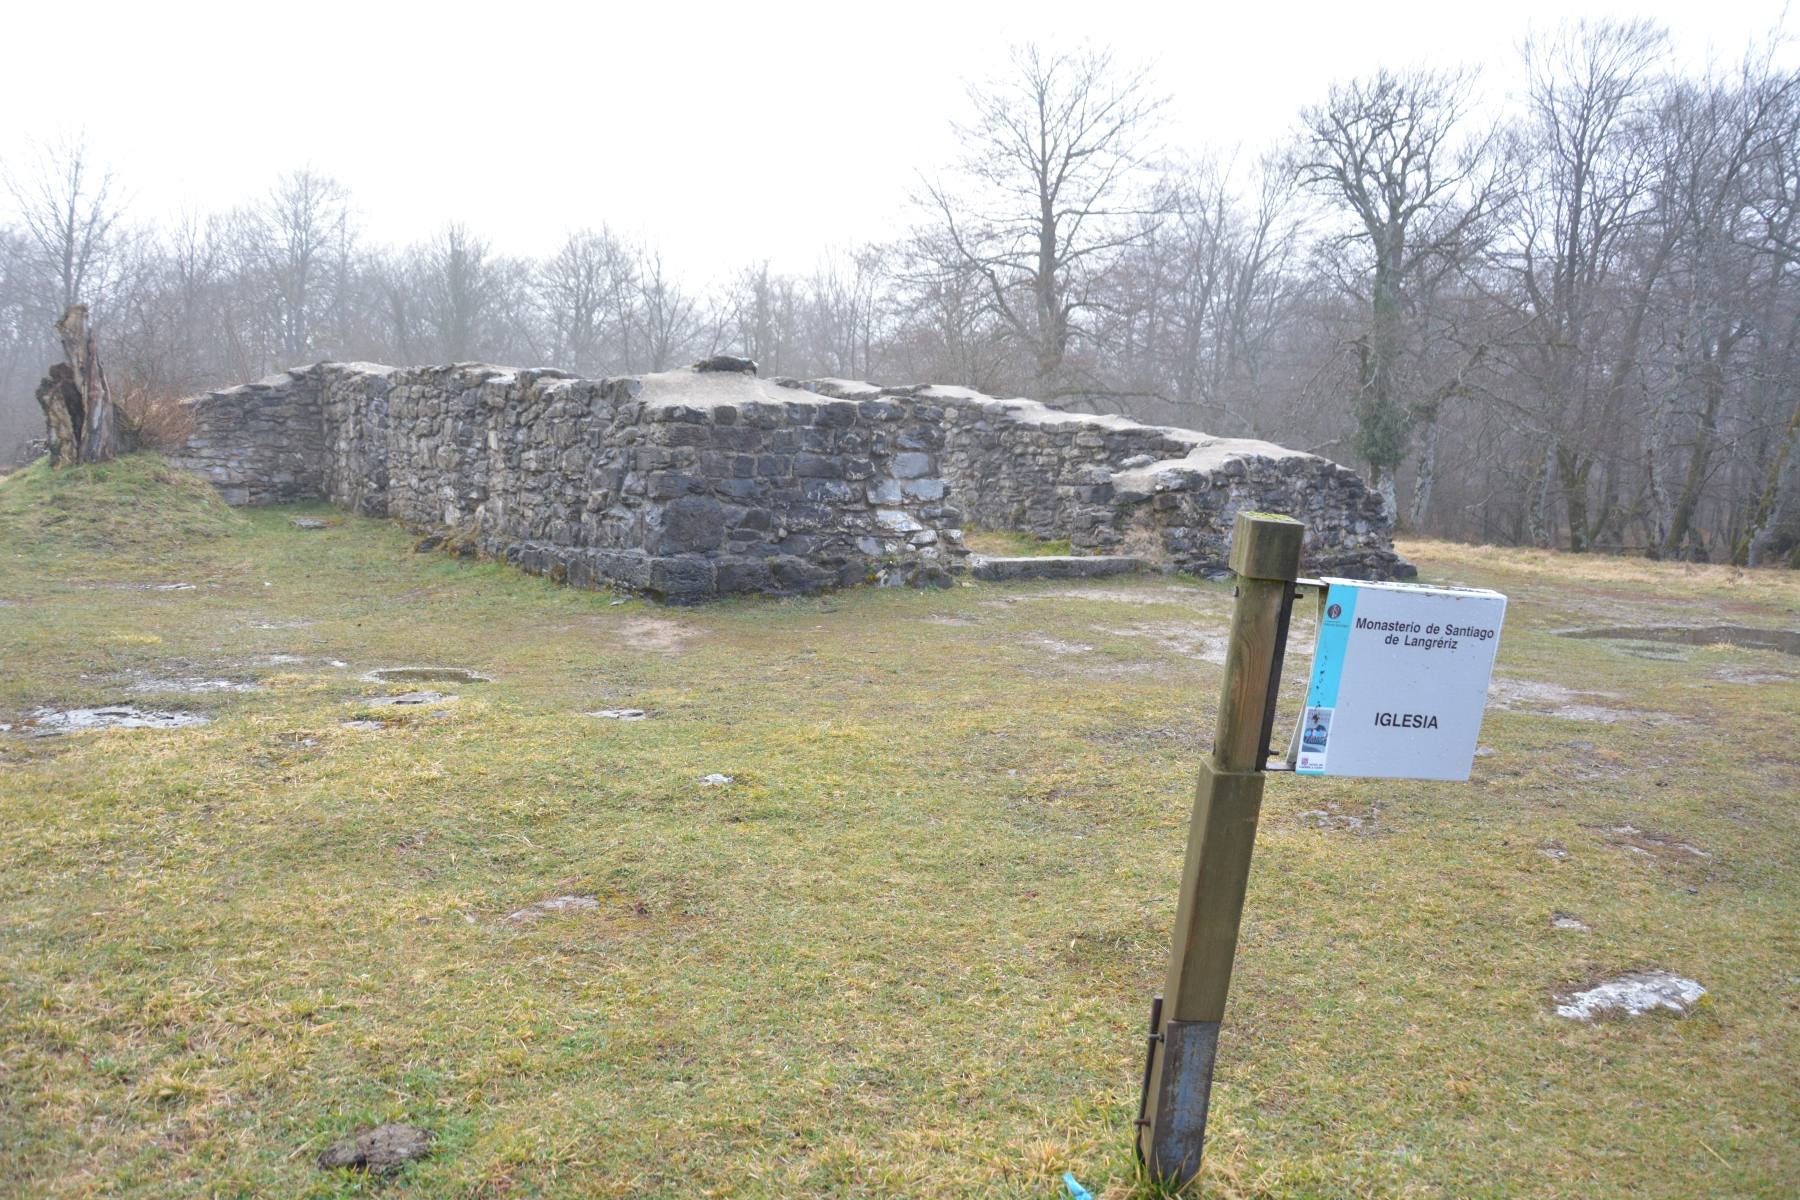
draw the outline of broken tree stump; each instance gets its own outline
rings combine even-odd
[[[45,415],[51,465],[55,467],[109,461],[120,452],[124,426],[112,400],[85,304],[72,304],[56,324],[66,361],[52,365],[37,389],[36,397]]]

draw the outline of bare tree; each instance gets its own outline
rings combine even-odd
[[[247,249],[267,277],[270,297],[274,303],[279,348],[289,366],[317,356],[321,348],[315,345],[315,327],[321,291],[333,266],[347,265],[352,241],[347,192],[334,180],[305,168],[285,174],[259,205],[246,216]]]
[[[1144,234],[1139,217],[1149,206],[1148,187],[1140,172],[1162,100],[1150,91],[1145,72],[1122,69],[1107,51],[1050,52],[1029,44],[1013,51],[1009,76],[990,86],[970,88],[974,119],[955,128],[965,151],[956,185],[929,184],[926,193],[942,234],[942,268],[969,271],[983,285],[983,300],[1030,359],[1034,388],[1047,399],[1073,390],[1064,370],[1073,344],[1088,334],[1083,323],[1096,302],[1095,285],[1126,247]]]
[[[697,303],[668,275],[660,252],[644,249],[639,251],[634,275],[639,289],[637,306],[642,315],[646,345],[646,367],[653,372],[666,371],[690,348],[697,332]]]
[[[1304,112],[1305,135],[1297,167],[1298,177],[1351,217],[1348,229],[1335,241],[1344,265],[1342,280],[1366,311],[1366,319],[1356,337],[1355,447],[1392,514],[1396,509],[1396,473],[1409,452],[1414,424],[1434,421],[1444,388],[1416,377],[1420,292],[1471,262],[1500,189],[1489,165],[1489,136],[1466,136],[1463,126],[1471,78],[1459,73],[1418,72],[1397,74],[1386,72],[1332,89],[1326,104]],[[1428,490],[1432,472],[1429,463],[1421,474]]]
[[[440,357],[447,361],[473,360],[481,355],[486,326],[498,302],[500,281],[486,241],[469,233],[464,225],[452,223],[430,244],[423,257],[423,308]]]
[[[84,141],[79,139],[51,145],[42,151],[39,172],[32,178],[7,177],[6,184],[18,206],[22,223],[32,251],[32,264],[39,276],[40,303],[47,313],[58,313],[79,302],[103,300],[107,257],[120,211],[113,193],[113,176],[95,165]]]
[[[608,366],[623,367],[628,353],[631,326],[635,319],[635,264],[610,231],[603,227],[600,231],[582,230],[570,235],[558,252],[540,268],[538,290],[542,312],[548,325],[552,362],[579,373],[594,373]]]
[[[1586,550],[1618,524],[1622,459],[1601,452],[1625,421],[1626,391],[1637,368],[1649,306],[1673,245],[1674,228],[1652,223],[1653,111],[1665,36],[1657,26],[1640,21],[1574,25],[1527,45],[1528,113],[1513,147],[1523,178],[1509,262],[1521,331],[1512,365],[1519,378],[1521,415],[1532,428],[1540,451],[1528,472],[1530,536],[1541,545],[1553,541],[1555,500],[1560,495],[1571,550]]]

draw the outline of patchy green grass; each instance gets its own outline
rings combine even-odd
[[[1099,1197],[1138,1196],[1130,1147],[1147,1001],[1162,977],[1195,763],[1211,723],[1229,589],[1170,580],[852,591],[825,598],[670,610],[413,551],[404,530],[362,518],[300,532],[291,509],[220,515],[141,462],[113,476],[0,482],[0,723],[45,706],[120,700],[209,712],[205,728],[0,739],[0,1196],[1053,1196],[1070,1169]],[[1429,578],[1489,584],[1513,595],[1499,669],[1509,679],[1568,688],[1611,723],[1557,716],[1544,688],[1490,715],[1470,784],[1271,780],[1225,1031],[1203,1194],[1218,1197],[1782,1197],[1800,1174],[1800,770],[1800,661],[1765,651],[1675,647],[1669,660],[1554,635],[1568,625],[1679,620],[1794,626],[1800,605],[1794,577],[1418,544],[1405,547]],[[1711,990],[1696,1016],[1574,1026],[1549,1011],[1554,987],[1648,964],[1694,976]],[[391,1118],[430,1128],[435,1150],[389,1183],[318,1170],[312,1158],[344,1130]],[[469,667],[490,676],[434,711],[378,706],[366,670],[407,663]],[[59,507],[19,501],[29,492],[129,502],[137,521],[53,554]],[[1692,842],[1710,859],[1666,860],[1611,843],[1598,826],[1627,822]],[[161,695],[130,690],[148,678],[254,681],[259,691]],[[565,892],[597,896],[599,910],[509,923],[507,913]],[[581,715],[622,706],[654,714],[633,724]],[[1552,930],[1552,911],[1577,913],[1593,932]]]
[[[1073,553],[1069,539],[1045,539],[1023,532],[1007,530],[986,530],[972,529],[965,531],[964,542],[973,553],[997,557],[1065,556]]]
[[[238,534],[249,527],[244,517],[224,504],[210,486],[192,474],[172,468],[155,454],[145,453],[75,470],[52,470],[46,458],[0,478],[0,549],[29,556],[59,558],[71,552],[105,552],[155,559],[190,542]]]

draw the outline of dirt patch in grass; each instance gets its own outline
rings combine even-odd
[[[174,678],[166,677],[143,677],[129,684],[129,690],[139,693],[158,694],[199,694],[229,692],[243,693],[262,690],[257,682],[219,678],[187,677]]]
[[[1562,636],[1578,639],[1600,639],[1614,641],[1697,647],[1727,645],[1745,649],[1771,650],[1800,657],[1800,631],[1741,625],[1657,625],[1635,626],[1625,625],[1562,631]]]
[[[425,1130],[411,1125],[390,1123],[356,1133],[335,1143],[320,1154],[317,1161],[322,1170],[345,1169],[377,1173],[394,1172],[405,1164],[423,1157],[429,1152],[433,1137]]]
[[[1725,682],[1748,685],[1764,685],[1795,682],[1800,676],[1791,673],[1764,671],[1730,666],[1717,669],[1712,672],[1712,677]]]
[[[558,895],[538,901],[507,914],[504,920],[511,923],[527,923],[549,916],[573,915],[590,912],[598,912],[601,906],[597,897],[589,895]]]
[[[645,616],[628,618],[613,627],[614,636],[632,648],[671,654],[680,652],[684,645],[699,635],[699,630],[690,624],[661,617]]]
[[[1598,834],[1607,845],[1669,864],[1688,866],[1710,862],[1714,855],[1687,840],[1671,834],[1642,829],[1630,823],[1619,823],[1607,825],[1589,825],[1589,829]]]
[[[1223,666],[1226,656],[1226,637],[1218,630],[1192,625],[1172,624],[1140,625],[1115,628],[1092,626],[1093,631],[1120,637],[1148,639],[1160,646],[1181,656]]]
[[[1043,634],[1032,634],[1026,639],[1029,644],[1055,657],[1062,658],[1092,653],[1095,647],[1091,644],[1068,641]]]
[[[1335,801],[1326,801],[1320,808],[1297,813],[1295,822],[1305,827],[1330,832],[1343,832],[1367,835],[1377,832],[1381,809],[1379,805],[1370,805],[1360,813],[1344,811],[1343,807]]]
[[[1556,684],[1495,675],[1491,683],[1489,693],[1490,703],[1499,708],[1555,717],[1560,719],[1605,724],[1650,719],[1653,715],[1588,703],[1586,698],[1616,699],[1616,693],[1592,691],[1578,691]]]

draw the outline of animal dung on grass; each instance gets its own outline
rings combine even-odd
[[[1557,994],[1556,1014],[1560,1016],[1584,1022],[1609,1016],[1632,1017],[1659,1010],[1669,1011],[1678,1016],[1688,1016],[1708,991],[1697,982],[1665,970],[1653,969],[1624,973],[1604,980],[1589,987]]]
[[[406,693],[390,696],[371,698],[368,703],[375,706],[392,707],[396,706],[403,707],[421,706],[458,700],[458,696],[426,690]]]
[[[619,708],[617,709],[605,709],[589,712],[584,715],[596,718],[629,722],[641,721],[648,718],[648,714],[645,710],[629,708]]]
[[[1551,926],[1556,929],[1580,931],[1591,931],[1591,926],[1576,915],[1559,911],[1552,914],[1550,921]]]
[[[318,1165],[324,1169],[345,1169],[379,1172],[393,1171],[411,1161],[421,1158],[429,1151],[432,1134],[416,1126],[390,1123],[357,1132],[333,1144],[318,1156]]]
[[[295,517],[292,521],[294,528],[304,531],[315,531],[327,528],[329,523],[322,519],[311,517]]]

